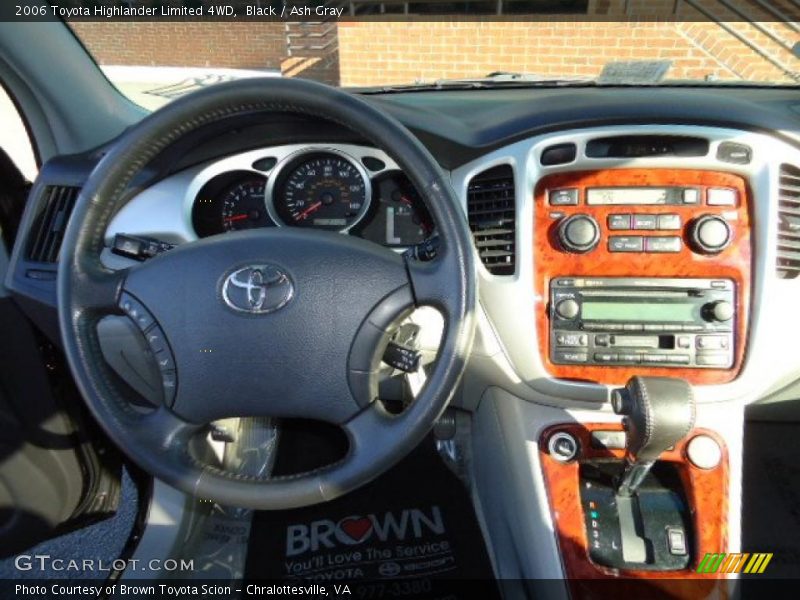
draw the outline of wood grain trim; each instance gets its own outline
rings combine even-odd
[[[590,562],[588,552],[589,545],[579,491],[579,461],[564,464],[554,459],[548,454],[547,443],[554,433],[562,431],[572,434],[581,443],[581,459],[615,458],[621,461],[626,453],[622,450],[592,449],[590,443],[591,431],[621,431],[620,423],[585,424],[569,423],[549,427],[542,434],[539,444],[539,455],[547,491],[556,536],[566,576],[570,581],[574,598],[588,597],[593,586],[580,580],[603,579],[620,581],[616,592],[625,592],[625,580],[646,580],[653,591],[660,590],[670,599],[706,597],[719,586],[719,579],[725,579],[722,575],[696,574],[697,562],[708,552],[727,552],[728,484],[728,450],[720,436],[710,430],[697,428],[671,451],[665,452],[660,459],[676,465],[686,492],[697,537],[694,549],[694,561],[688,570],[667,572],[638,571],[634,570],[615,571]],[[720,465],[711,470],[700,469],[689,463],[685,453],[689,441],[698,434],[710,435],[721,446],[723,456]]]
[[[553,174],[540,180],[535,188],[534,257],[534,283],[536,324],[542,362],[550,375],[559,378],[607,384],[621,384],[634,375],[665,376],[680,377],[694,384],[718,384],[732,381],[738,375],[744,360],[749,318],[752,256],[751,231],[751,195],[745,180],[737,175],[710,171],[661,169],[617,169]],[[732,369],[671,368],[639,366],[604,366],[556,365],[550,361],[548,304],[550,279],[564,276],[619,277],[641,276],[646,277],[727,278],[736,283],[737,311],[735,362]],[[677,213],[682,216],[684,247],[679,254],[650,254],[610,253],[607,248],[607,218],[610,213],[634,213],[643,214]],[[703,204],[709,187],[721,187],[737,189],[740,200],[739,207],[687,206],[589,206],[584,204],[586,188],[608,186],[696,186],[702,189]],[[733,240],[725,250],[716,256],[699,255],[691,251],[686,243],[687,224],[701,214],[726,214],[733,227]],[[580,213],[592,215],[604,231],[597,249],[585,254],[570,254],[560,250],[556,241],[556,228],[561,217]],[[579,188],[580,206],[550,207],[548,203],[548,189]],[[675,235],[679,232],[619,232],[612,233],[622,235]]]

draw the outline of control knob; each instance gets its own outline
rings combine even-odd
[[[581,214],[577,214],[562,220],[558,227],[558,239],[563,249],[569,252],[576,253],[585,253],[594,249],[597,245],[600,239],[600,229],[595,219],[589,215]]]
[[[558,316],[564,319],[573,319],[579,315],[580,307],[577,301],[573,299],[560,300],[556,305],[556,312]]]
[[[726,220],[719,216],[713,215],[704,215],[697,219],[692,225],[690,231],[690,240],[693,247],[697,252],[704,254],[717,254],[727,247],[731,239],[731,230]]]
[[[705,306],[705,311],[707,320],[721,322],[726,322],[731,320],[734,315],[734,310],[733,306],[729,301],[721,300],[709,304]]]

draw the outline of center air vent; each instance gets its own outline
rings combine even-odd
[[[66,227],[80,190],[76,187],[48,186],[41,197],[38,208],[38,218],[34,220],[28,250],[28,259],[35,262],[52,263],[57,262]]]
[[[489,272],[496,275],[512,275],[515,270],[515,196],[513,171],[510,165],[500,165],[476,175],[469,183],[467,193],[467,207],[469,224],[480,259]]]
[[[797,277],[800,272],[800,168],[791,165],[783,164],[780,173],[778,222],[777,267],[778,276],[785,279],[792,279]]]

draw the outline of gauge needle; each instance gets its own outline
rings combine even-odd
[[[238,221],[245,220],[249,218],[249,214],[238,214],[240,215],[235,215],[230,217],[226,217],[225,220],[227,222],[233,222]]]
[[[322,206],[322,201],[318,201],[311,205],[300,213],[297,218],[298,220],[307,218],[311,214]]]

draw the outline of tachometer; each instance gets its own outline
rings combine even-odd
[[[238,183],[226,191],[222,199],[221,217],[223,230],[228,231],[264,227],[269,224],[265,202],[265,181],[261,178],[255,178]]]
[[[362,219],[368,208],[370,196],[369,180],[363,168],[346,156],[331,152],[318,152],[304,154],[289,161],[282,169],[271,192],[273,215],[276,219],[286,225],[302,227],[312,227],[337,231],[347,231]]]

